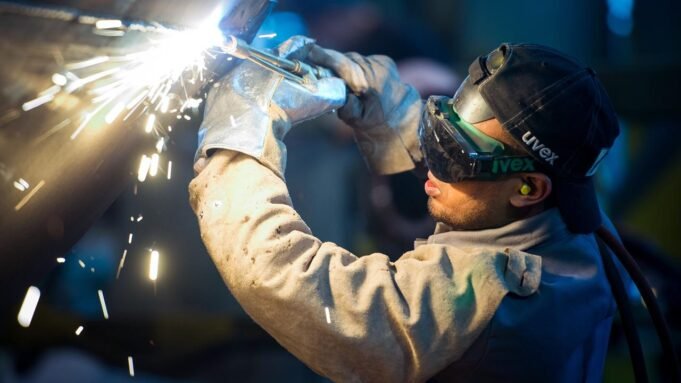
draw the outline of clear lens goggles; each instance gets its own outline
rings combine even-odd
[[[426,103],[421,120],[419,130],[420,146],[429,169],[440,180],[451,183],[473,178],[484,179],[493,179],[509,174],[536,171],[537,167],[531,156],[519,156],[509,153],[501,142],[484,134],[472,125],[461,118],[454,107],[455,99],[442,96],[431,96]]]

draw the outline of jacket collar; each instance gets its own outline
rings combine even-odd
[[[419,239],[415,241],[415,247],[427,244],[444,244],[459,247],[478,247],[511,248],[524,251],[546,242],[549,238],[554,240],[571,235],[564,223],[557,208],[553,208],[526,219],[513,222],[502,227],[473,231],[455,231],[445,224],[438,223],[434,234],[426,239]]]

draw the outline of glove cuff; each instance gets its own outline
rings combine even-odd
[[[285,134],[290,130],[291,122],[286,113],[276,105],[272,104],[270,108],[271,123],[264,140],[263,150],[260,156],[255,158],[262,164],[270,169],[279,177],[284,180],[287,160],[287,150],[285,145],[282,140]]]
[[[353,130],[355,140],[360,151],[367,165],[371,172],[385,175],[398,173],[411,170],[415,167],[414,163],[399,134],[386,125],[381,125],[370,129],[362,130],[357,129]]]
[[[366,129],[353,129],[355,140],[370,170],[378,174],[394,174],[414,169],[416,163],[422,160],[418,137],[418,128],[423,105],[418,94],[414,88],[409,87],[407,94],[403,99],[402,104],[395,109],[404,113],[395,113],[386,123]]]
[[[270,116],[267,120],[267,125],[264,129],[266,133],[262,137],[262,144],[258,145],[256,150],[252,145],[244,144],[232,137],[228,140],[218,141],[211,143],[204,143],[196,153],[194,161],[196,163],[201,158],[207,158],[217,150],[228,150],[242,153],[251,156],[270,169],[283,180],[286,166],[287,152],[286,146],[281,139],[290,128],[291,123],[284,111],[273,104],[270,108]]]

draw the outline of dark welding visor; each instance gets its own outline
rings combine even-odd
[[[420,123],[419,132],[420,146],[429,169],[440,180],[451,183],[456,182],[469,178],[485,178],[492,179],[509,174],[536,171],[537,167],[532,157],[513,155],[507,151],[503,143],[483,133],[468,122],[463,120],[454,108],[454,99],[442,96],[431,96],[426,103]]]

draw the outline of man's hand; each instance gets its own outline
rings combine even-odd
[[[422,104],[418,92],[411,86],[401,82],[395,63],[389,57],[376,55],[365,57],[355,53],[344,54],[314,45],[307,56],[309,61],[331,69],[344,80],[354,94],[348,94],[347,104],[338,110],[339,117],[353,128],[356,140],[370,168],[379,174],[390,174],[413,169],[413,163],[422,160],[416,133],[421,115]]]
[[[195,172],[200,172],[206,164],[206,160],[214,150],[225,149],[242,152],[255,158],[282,177],[285,165],[285,147],[280,142],[293,124],[310,119],[342,106],[346,100],[345,84],[339,78],[309,79],[310,83],[303,86],[284,79],[281,75],[262,68],[250,62],[244,62],[214,85],[208,95],[203,122],[199,131],[199,145],[195,159]],[[300,36],[295,36],[280,45],[274,53],[282,57],[303,58],[312,46],[313,40]]]

